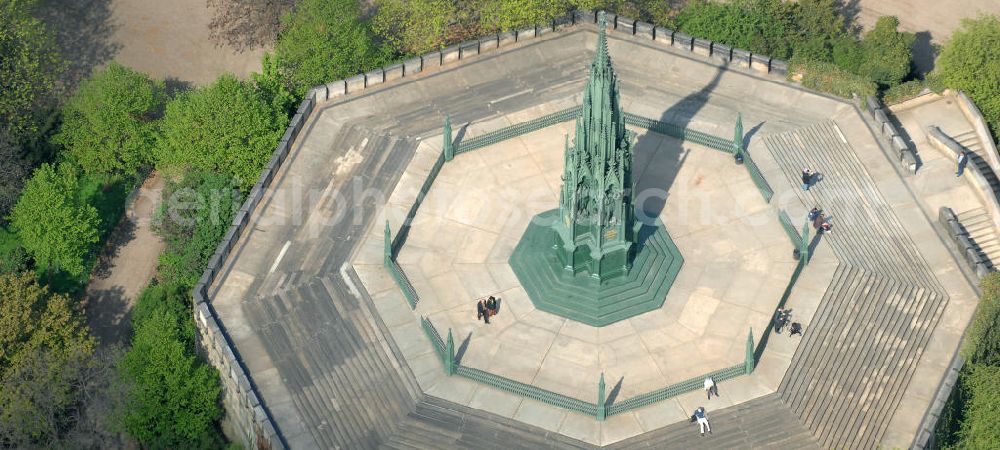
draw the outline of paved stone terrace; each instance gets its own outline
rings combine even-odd
[[[400,365],[397,358],[383,359],[356,345],[319,353],[337,333],[337,320],[369,320],[367,339],[378,339],[384,355],[430,347],[421,334],[387,336],[378,321],[388,327],[414,317],[397,291],[372,292],[372,303],[382,307],[378,316],[365,313],[331,314],[351,296],[366,297],[346,262],[382,251],[358,246],[360,237],[367,233],[381,235],[379,211],[420,141],[438,135],[445,111],[458,123],[485,123],[504,114],[555,101],[576,101],[586,74],[584,68],[591,55],[594,33],[586,28],[576,28],[497,53],[322,105],[310,121],[248,230],[210,294],[214,306],[286,441],[294,448],[319,448],[331,443],[346,447],[365,447],[375,441],[393,443],[418,408],[408,413],[397,407],[366,406],[396,428],[369,428],[369,437],[351,438],[342,430],[354,428],[353,437],[365,434],[365,425],[343,412],[370,404],[367,395],[379,395],[385,405],[393,403],[381,384],[363,396],[340,392],[338,383],[325,382],[328,391],[313,389],[322,379],[337,380],[335,371],[353,370],[357,377],[369,372],[375,359],[389,365],[379,370],[389,386],[407,386],[407,376],[426,381],[444,376],[433,357]],[[723,136],[731,135],[734,112],[742,111],[751,141],[751,152],[774,185],[779,180],[777,166],[756,143],[761,136],[788,131],[836,116],[867,168],[879,168],[873,178],[882,190],[895,175],[850,105],[792,87],[663,50],[657,44],[611,35],[608,43],[622,82],[625,110]],[[952,276],[954,265],[939,242],[928,237],[929,225],[905,190],[896,190],[887,198],[926,257],[951,299],[899,404],[907,414],[893,414],[882,443],[907,447],[923,411],[970,314],[968,285]],[[802,424],[790,424],[771,400],[755,400],[738,407],[727,407],[776,390],[795,350],[794,340],[772,338],[755,374],[722,386],[723,397],[708,405],[718,430],[729,416],[732,423],[777,410],[771,422],[743,421],[745,442],[771,442],[765,437],[785,431],[801,437]],[[522,407],[523,417],[545,430],[573,434],[589,442],[614,442],[645,429],[659,429],[648,438],[691,424],[669,425],[680,418],[651,406],[632,422],[608,420],[598,435],[580,433],[580,420],[560,415],[554,426],[552,409],[536,404]],[[809,285],[827,285],[837,266],[823,244],[803,276],[816,278]],[[797,289],[789,301],[804,318],[816,310],[824,291]],[[685,412],[705,402],[699,391],[676,399]],[[296,294],[302,313],[283,313],[275,306]],[[318,279],[331,299],[283,292],[308,286],[316,296]],[[265,337],[265,327],[298,337],[280,342]],[[409,390],[393,387],[404,402],[426,403]],[[481,412],[498,426],[486,428],[496,434],[505,429],[497,415]],[[577,446],[570,441],[554,440],[556,447]],[[863,145],[856,145],[853,136],[862,136]],[[778,201],[788,196],[776,191]],[[491,401],[478,406],[489,409]]]

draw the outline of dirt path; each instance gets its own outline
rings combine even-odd
[[[146,179],[126,211],[126,216],[110,238],[98,268],[92,276],[85,295],[85,309],[89,326],[102,345],[126,344],[130,334],[129,312],[138,295],[154,276],[159,254],[164,250],[164,243],[151,229],[151,220],[158,204],[165,180],[155,173]]]

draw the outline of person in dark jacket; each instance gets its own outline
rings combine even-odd
[[[479,300],[477,304],[477,310],[478,316],[476,320],[481,319],[485,320],[485,323],[489,324],[489,315],[483,300]]]

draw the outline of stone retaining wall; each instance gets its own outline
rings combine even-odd
[[[870,96],[866,98],[865,105],[870,118],[875,122],[878,136],[882,138],[889,146],[893,151],[896,158],[902,167],[914,175],[918,169],[919,164],[916,149],[910,146],[896,127],[889,119],[889,114],[888,109],[876,98]]]
[[[1000,155],[987,125],[980,111],[977,107],[965,93],[960,90],[954,93],[957,100],[957,104],[962,111],[968,121],[973,124],[974,129],[982,144],[985,153],[984,157],[991,167],[996,172],[1000,172]]]

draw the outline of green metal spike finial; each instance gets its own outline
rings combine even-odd
[[[447,161],[451,161],[454,157],[455,153],[453,145],[452,131],[450,119],[450,115],[446,115],[444,126],[443,135],[444,142],[443,144],[445,159]]]
[[[751,326],[748,336],[746,352],[745,367],[745,374],[748,375],[752,373],[754,369],[755,364],[754,357],[754,342],[753,337],[752,328]]]
[[[598,385],[597,418],[599,421],[603,421],[606,417],[606,412],[605,381],[603,372],[602,371]]]
[[[743,159],[743,154],[744,150],[743,145],[743,127],[741,113],[738,113],[735,129],[733,144],[733,153],[737,163],[741,163]]]
[[[386,220],[384,234],[384,263],[387,267],[391,265],[392,252],[391,235],[390,228],[388,220]]]

